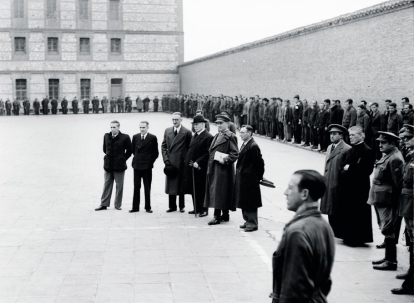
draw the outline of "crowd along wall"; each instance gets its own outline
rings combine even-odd
[[[401,106],[401,98],[407,96],[414,102],[414,0],[390,1],[355,12],[268,38],[191,61],[179,66],[181,94],[200,93],[206,95],[237,95],[252,96],[257,94],[263,97],[279,96],[285,99],[292,99],[298,93],[302,99],[322,101],[326,98],[344,100],[351,98],[357,101],[378,102],[383,105],[385,99],[391,99]]]

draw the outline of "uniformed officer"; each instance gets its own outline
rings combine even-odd
[[[379,141],[380,150],[384,155],[375,165],[374,176],[367,204],[374,205],[378,215],[379,225],[381,232],[385,237],[385,257],[377,261],[373,261],[373,268],[379,270],[397,270],[397,260],[396,245],[398,241],[398,235],[401,222],[398,218],[398,213],[399,199],[401,191],[401,185],[403,174],[403,168],[404,162],[403,157],[397,146],[400,138],[394,134],[389,132],[380,132],[377,141]]]
[[[69,113],[68,112],[68,102],[65,96],[64,96],[61,102],[62,113],[65,114]]]
[[[35,98],[34,102],[33,103],[34,113],[35,115],[39,115],[40,111],[40,101],[39,103],[38,98]]]

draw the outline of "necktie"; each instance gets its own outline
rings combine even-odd
[[[245,144],[245,142],[243,142],[242,147],[241,145],[240,151],[244,148]]]
[[[333,151],[335,149],[336,145],[334,144],[332,144],[332,150],[330,151]]]
[[[174,136],[177,136],[177,132],[178,133],[176,128],[174,131]]]
[[[198,135],[198,133],[195,133],[194,135],[194,139],[196,139]]]
[[[143,142],[145,138],[142,134],[141,139]]]

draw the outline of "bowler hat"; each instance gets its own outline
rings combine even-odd
[[[328,127],[328,132],[336,132],[347,133],[347,129],[343,126],[338,124],[330,124]]]
[[[164,169],[164,174],[169,177],[174,177],[178,175],[178,169],[175,167],[171,165],[166,165]]]
[[[405,137],[414,137],[414,125],[404,124],[404,132],[400,133],[400,136]]]
[[[379,135],[380,133],[379,137],[375,140],[380,141],[393,142],[401,140],[401,138],[400,138],[394,134],[390,132],[388,132],[378,131]]]
[[[206,120],[205,119],[202,115],[198,115],[194,117],[193,120],[192,124],[196,123],[200,123],[204,122],[204,123],[208,121]]]
[[[218,122],[229,122],[231,121],[229,117],[226,115],[217,115],[216,118],[218,120],[214,121],[217,123]]]

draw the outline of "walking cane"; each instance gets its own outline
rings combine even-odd
[[[195,217],[197,217],[196,203],[195,184],[194,169],[194,167],[192,167],[192,177],[193,189],[194,205],[194,209]]]

